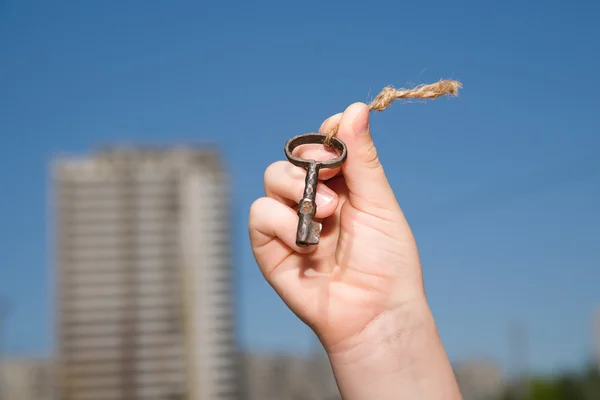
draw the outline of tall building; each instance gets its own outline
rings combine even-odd
[[[58,342],[59,400],[221,400],[238,398],[237,372],[228,217],[228,179],[217,154],[211,150],[187,148],[152,149],[117,148],[104,150],[85,158],[58,157],[53,164],[53,200],[58,298]]]
[[[262,354],[246,353],[243,358],[244,371],[247,377],[247,383],[244,388],[245,395],[247,400],[341,400],[341,396],[329,361],[325,355],[316,355],[309,357],[287,354]]]
[[[55,390],[54,367],[53,361],[49,359],[19,358],[9,358],[0,360],[0,399],[5,400],[55,400]]]
[[[453,366],[454,372],[464,400],[490,400],[499,399],[506,387],[506,383],[501,368],[494,363],[487,360],[472,359],[457,363]]]

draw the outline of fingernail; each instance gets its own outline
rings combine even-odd
[[[335,193],[328,188],[318,184],[317,189],[316,196],[315,198],[317,207],[326,205],[327,204],[332,201],[335,195]]]
[[[357,136],[361,136],[366,135],[369,131],[369,124],[368,109],[369,108],[365,107],[363,109],[356,119],[354,123],[354,131]]]

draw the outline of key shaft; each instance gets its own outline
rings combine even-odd
[[[316,193],[318,181],[319,164],[313,160],[308,166],[305,181],[305,187],[303,197],[300,201],[298,209],[299,222],[297,230],[296,244],[300,246],[306,246],[316,244],[319,242],[322,224],[313,220],[317,210],[316,201]]]

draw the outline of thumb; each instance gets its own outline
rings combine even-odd
[[[354,103],[347,108],[342,115],[336,136],[346,144],[348,152],[346,163],[342,167],[343,173],[349,192],[349,200],[353,207],[371,214],[388,211],[395,210],[399,207],[379,159],[376,148],[371,136],[369,121],[369,107],[363,103]]]

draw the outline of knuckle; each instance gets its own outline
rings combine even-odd
[[[265,204],[268,200],[267,198],[261,197],[263,198],[256,199],[251,205],[249,211],[249,216],[250,222],[254,221],[262,212],[265,206]]]
[[[362,151],[361,157],[366,166],[373,169],[379,168],[381,166],[379,158],[377,149],[374,143],[372,142],[364,147]]]
[[[269,181],[271,181],[274,174],[277,163],[272,163],[274,164],[271,164],[265,169],[263,179],[265,186],[267,186]]]
[[[271,203],[271,199],[267,197],[262,197],[255,200],[251,205],[249,210],[248,221],[248,229],[250,232],[257,231],[261,231],[268,222],[271,216],[270,209],[274,208]]]
[[[319,130],[320,133],[328,133],[332,130],[334,126],[338,124],[341,119],[343,113],[340,112],[329,117],[323,121]]]
[[[263,178],[263,182],[264,188],[265,193],[272,191],[278,180],[281,177],[285,162],[283,161],[279,161],[274,163],[273,163],[266,168],[264,172]]]

